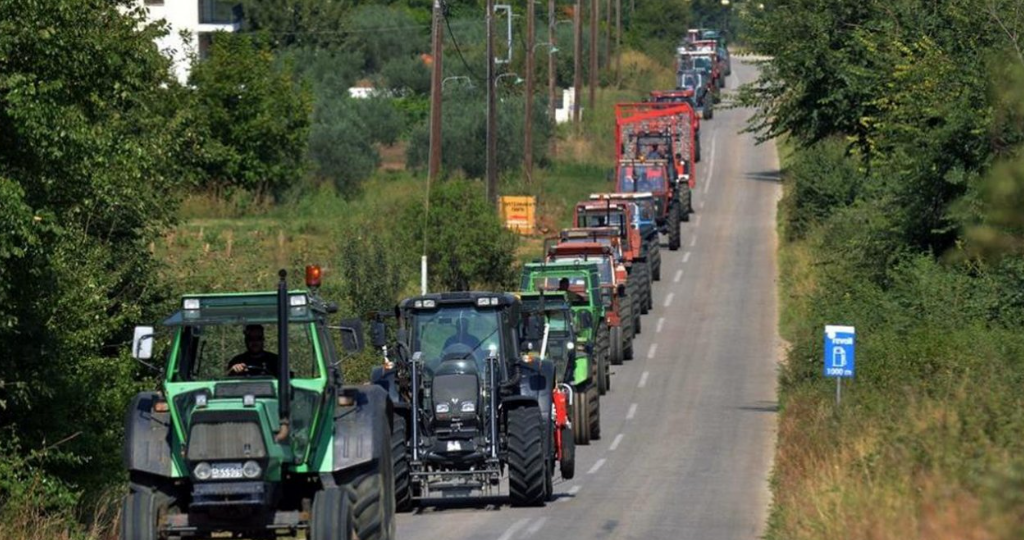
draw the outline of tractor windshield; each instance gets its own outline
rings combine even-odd
[[[502,349],[498,312],[492,309],[479,309],[474,306],[446,306],[436,310],[414,312],[411,319],[412,337],[412,350],[422,352],[428,375],[437,369],[445,359],[456,358],[475,358],[480,374],[484,373],[485,363],[492,350],[500,356]]]
[[[569,283],[568,295],[571,306],[589,306],[588,293],[588,283],[586,277],[582,275],[574,276],[543,276],[533,275],[528,285],[530,289],[535,291],[550,290],[559,290],[560,288],[562,279],[567,279]]]
[[[613,264],[609,256],[596,256],[590,255],[586,257],[578,256],[569,256],[564,255],[556,256],[553,260],[558,262],[565,261],[593,262],[597,264],[599,271],[599,276],[601,284],[608,284],[612,283],[613,275]]]
[[[667,178],[664,167],[660,165],[647,165],[635,164],[630,166],[621,166],[619,169],[619,182],[620,190],[627,192],[650,192],[661,193],[668,190]]]
[[[615,227],[621,231],[624,227],[624,218],[622,210],[600,208],[602,209],[595,209],[581,210],[579,214],[578,226],[582,228],[604,227],[611,226]]]
[[[215,380],[260,377],[278,378],[278,325],[268,324],[193,324],[180,327],[177,345],[174,350],[176,357],[172,359],[173,372],[172,380],[176,382],[185,381]],[[318,378],[320,373],[317,355],[326,348],[325,335],[316,331],[314,323],[294,323],[289,325],[288,344],[290,370],[293,378]],[[232,368],[239,365],[245,366],[241,368]]]
[[[709,57],[703,56],[705,57],[693,57],[692,61],[694,68],[699,69],[712,70],[712,59]]]

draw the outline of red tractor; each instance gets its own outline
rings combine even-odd
[[[689,216],[693,211],[692,190],[695,186],[694,161],[696,151],[694,125],[696,114],[688,103],[647,103],[620,104],[616,106],[616,139],[619,156],[616,173],[616,191],[622,193],[635,193],[648,192],[654,195],[656,202],[656,220],[658,229],[669,237],[669,250],[678,250],[681,244],[680,222],[689,221]]]
[[[703,103],[698,106],[698,100],[694,88],[684,88],[670,91],[650,91],[650,101],[657,103],[684,103],[689,104],[695,113],[692,119],[692,128],[694,135],[694,150],[693,163],[699,163],[701,159],[700,121],[702,114],[697,114],[699,107],[704,107]]]
[[[633,345],[637,325],[641,314],[639,310],[634,311],[634,294],[627,288],[628,274],[624,265],[616,261],[611,247],[597,242],[554,242],[549,241],[545,250],[548,261],[576,261],[597,262],[601,286],[602,301],[605,307],[606,323],[610,332],[610,362],[614,365],[620,365],[634,356]]]
[[[635,283],[634,292],[634,309],[638,308],[641,314],[646,314],[653,305],[652,286],[652,276],[647,258],[649,250],[638,226],[636,226],[639,208],[634,201],[608,198],[609,199],[581,201],[577,203],[574,216],[574,228],[603,228],[612,227],[617,232],[623,255],[622,260],[628,274],[628,281]]]

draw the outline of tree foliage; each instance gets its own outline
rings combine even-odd
[[[273,55],[264,38],[243,34],[219,33],[214,37],[209,58],[195,64],[189,80],[195,88],[195,116],[196,128],[202,139],[202,146],[196,149],[195,162],[203,175],[202,184],[215,190],[243,188],[261,195],[279,195],[301,178],[304,167],[303,159],[308,133],[311,109],[311,98],[307,87],[295,83],[289,65],[275,71]]]
[[[117,421],[133,385],[135,366],[123,353],[130,326],[148,312],[146,305],[157,303],[160,292],[148,244],[172,218],[180,186],[190,177],[182,158],[192,141],[185,93],[169,75],[170,62],[158,52],[153,40],[166,31],[158,25],[148,25],[135,3],[100,0],[9,1],[0,12],[0,187],[0,340],[0,404],[5,457],[0,469],[28,465],[30,470],[0,470],[0,499],[18,495],[7,480],[44,473],[46,486],[91,485],[106,481],[119,464],[121,423]],[[76,491],[64,491],[64,500],[77,498]]]

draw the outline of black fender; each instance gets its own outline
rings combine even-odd
[[[132,473],[140,472],[159,477],[172,477],[172,435],[173,427],[169,412],[154,412],[154,404],[161,400],[158,392],[143,392],[134,396],[126,415],[125,426],[125,437],[122,457],[125,468]]]
[[[550,418],[552,405],[552,390],[555,379],[555,368],[554,363],[548,360],[537,363],[523,364],[519,367],[521,375],[519,396],[504,399],[503,403],[508,404],[510,399],[515,400],[524,397],[529,397],[536,403],[545,418]]]
[[[383,449],[390,446],[392,405],[387,393],[384,389],[377,385],[345,386],[339,395],[351,399],[352,405],[335,407],[334,416],[333,464],[332,468],[333,472],[340,472],[367,464],[380,459]]]

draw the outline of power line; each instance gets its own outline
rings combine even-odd
[[[478,80],[484,79],[478,75],[469,65],[465,59],[458,41],[452,29],[446,10],[442,8],[442,15],[444,19],[450,36],[455,47],[456,52],[460,60],[469,74]]]

